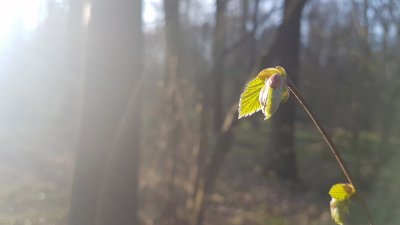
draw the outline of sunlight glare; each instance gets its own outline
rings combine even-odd
[[[12,36],[17,29],[22,29],[27,31],[31,31],[35,29],[40,21],[40,11],[42,4],[44,4],[43,0],[0,0],[0,43],[6,42],[9,37]]]

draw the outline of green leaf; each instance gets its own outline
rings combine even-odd
[[[280,66],[276,66],[276,70],[279,71],[280,76],[281,74],[286,80],[287,74],[284,68]]]
[[[283,81],[284,80],[281,80],[281,84],[274,88],[269,85],[268,86],[268,81],[266,81],[266,85],[261,90],[259,99],[260,103],[262,106],[262,112],[263,112],[265,116],[265,120],[267,120],[272,117],[272,116],[277,110],[278,109],[283,97],[284,91],[286,87],[286,86]],[[278,76],[278,79],[284,79],[279,76],[281,75],[275,75]],[[271,78],[268,79],[272,79],[272,76]]]
[[[333,185],[329,192],[329,193],[332,198],[330,205],[332,219],[339,225],[344,225],[344,221],[346,217],[349,213],[349,200],[356,192],[354,188],[351,184],[337,184]]]
[[[339,201],[334,198],[333,197],[330,203],[330,207],[332,219],[339,225],[344,225],[346,219],[349,213],[349,204],[348,200],[345,200]]]
[[[353,195],[355,194],[355,190],[352,185],[348,184],[336,184],[334,185],[333,185],[329,192],[329,195],[333,198],[339,201],[342,201],[348,199]]]
[[[281,71],[275,68],[268,68],[264,69],[258,73],[257,77],[262,80],[264,81],[270,77],[275,74],[279,74],[283,71]]]
[[[261,90],[264,86],[264,80],[260,79],[261,78],[256,77],[248,83],[244,91],[241,95],[239,103],[239,116],[238,118],[246,117],[251,115],[260,110],[261,110],[261,105],[259,102],[259,95]]]
[[[285,83],[287,74],[283,68],[279,66],[275,68],[267,68],[259,72],[256,78],[255,78],[248,83],[244,91],[241,96],[239,103],[239,118],[246,117],[251,115],[260,110],[262,110],[265,116],[265,120],[269,119],[278,108],[281,102],[286,102],[289,96],[289,91]],[[266,82],[275,74],[285,80],[279,87],[269,88],[266,87]]]

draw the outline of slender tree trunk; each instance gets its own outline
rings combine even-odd
[[[301,16],[306,0],[285,0],[284,9],[284,16],[283,21],[278,30],[276,39],[268,55],[264,56],[261,61],[262,68],[269,67],[276,65],[280,65],[284,67],[293,82],[297,84],[298,78],[299,58],[300,32]],[[298,179],[296,159],[294,148],[294,133],[295,111],[293,99],[280,107],[279,112],[275,114],[272,119],[271,140],[268,149],[270,149],[267,158],[268,163],[266,169],[268,173],[275,173],[278,177],[296,180]]]
[[[214,30],[213,51],[213,64],[211,77],[212,81],[213,89],[213,93],[214,127],[213,125],[214,131],[218,132],[221,128],[223,121],[224,112],[223,111],[223,92],[224,88],[223,67],[223,63],[225,36],[225,11],[227,0],[216,0],[215,26]]]
[[[208,78],[204,78],[199,82],[200,102],[201,106],[199,108],[199,127],[197,139],[192,154],[192,162],[190,178],[190,183],[192,187],[192,195],[188,202],[190,203],[187,208],[192,211],[194,207],[194,202],[201,182],[204,177],[204,170],[207,157],[206,156],[208,144],[208,129],[209,107],[209,97],[207,91]]]
[[[229,151],[232,140],[231,126],[222,134],[221,130],[224,122],[223,101],[224,80],[223,75],[223,62],[224,54],[225,32],[225,15],[227,0],[216,0],[215,2],[216,8],[213,47],[213,62],[210,80],[212,84],[213,94],[212,106],[213,112],[213,127],[214,132],[217,136],[217,142],[212,150],[214,154],[211,158],[211,162],[203,169],[205,158],[204,149],[200,149],[197,159],[198,169],[198,174],[193,197],[193,204],[192,215],[190,223],[193,225],[200,225],[203,223],[204,217],[206,199],[213,187],[216,176],[219,170],[219,166],[215,166],[223,161],[225,154]],[[206,84],[201,88],[203,92],[203,110],[201,116],[201,135],[205,135],[200,140],[200,147],[204,148],[207,134],[206,129],[206,110],[208,103],[206,89]]]
[[[249,70],[251,71],[254,67],[256,60],[257,52],[256,45],[257,43],[256,38],[256,34],[258,27],[258,18],[259,6],[260,0],[254,0],[254,5],[252,17],[252,23],[251,36],[249,52],[250,57],[249,62]]]
[[[167,142],[165,151],[171,163],[169,170],[168,193],[168,197],[167,202],[161,216],[164,224],[176,224],[178,219],[176,211],[177,205],[176,189],[175,182],[178,171],[177,160],[180,149],[181,151],[182,137],[182,115],[180,102],[181,98],[180,91],[180,87],[182,62],[182,43],[180,19],[180,15],[179,10],[180,0],[164,0],[165,28],[166,41],[165,62],[165,99],[164,114],[166,119],[165,121],[167,129],[165,137]]]
[[[191,224],[194,225],[199,225],[203,224],[205,214],[206,204],[207,198],[212,191],[214,187],[217,176],[220,171],[226,156],[230,150],[234,139],[234,127],[238,124],[237,113],[237,104],[235,104],[227,113],[224,119],[223,125],[218,133],[216,138],[216,142],[211,149],[212,153],[210,160],[207,164],[201,179],[199,181],[198,188],[195,195],[194,200],[193,215],[192,213]]]
[[[92,6],[91,21],[89,25],[88,50],[85,84],[85,93],[79,145],[77,153],[75,177],[72,189],[69,221],[69,225],[91,225],[96,224],[96,215],[98,224],[136,224],[136,207],[137,176],[140,128],[139,124],[140,118],[136,107],[131,116],[136,117],[129,121],[126,130],[120,128],[128,107],[128,103],[134,90],[139,87],[139,78],[142,68],[141,63],[141,2],[137,0],[94,0]],[[107,163],[107,160],[112,149],[113,153]],[[105,180],[103,175],[107,174]],[[106,174],[106,164],[108,163]]]

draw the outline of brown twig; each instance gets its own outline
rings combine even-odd
[[[324,139],[331,150],[348,181],[352,185],[356,191],[356,198],[360,204],[367,216],[370,224],[371,225],[373,224],[371,215],[370,214],[367,205],[365,201],[359,192],[359,190],[350,174],[350,172],[343,159],[340,153],[337,149],[335,145],[330,137],[327,133],[322,125],[314,114],[311,109],[297,89],[294,84],[294,83],[287,79],[287,85],[289,89],[298,101],[302,107],[306,112]]]

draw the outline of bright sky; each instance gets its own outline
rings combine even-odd
[[[40,11],[43,11],[44,6],[42,0],[0,0],[0,43],[8,39],[9,36],[13,34],[13,33],[16,28],[30,31],[34,29],[38,24],[42,18],[40,16]]]
[[[29,32],[35,29],[39,23],[43,21],[46,17],[46,0],[0,0],[0,46],[4,44],[3,42],[7,41],[13,34],[16,29],[21,29]],[[159,18],[158,11],[162,5],[162,0],[144,0],[143,17],[144,23],[151,26],[152,23]],[[65,2],[65,0],[52,0],[56,3],[61,3]],[[84,15],[89,15],[86,11]]]
[[[3,46],[16,31],[16,30],[29,32],[33,30],[42,22],[46,19],[47,8],[48,0],[0,0],[0,47]],[[162,20],[163,16],[162,9],[162,0],[143,0],[143,19],[145,28],[150,28],[159,25],[158,23]],[[204,0],[203,2],[199,1],[206,11],[213,11],[214,4],[213,3],[214,0]],[[90,15],[90,4],[85,9],[84,15],[85,13],[84,23],[87,23]],[[68,0],[52,0],[52,3],[59,4],[64,6],[68,5]],[[198,18],[197,13],[194,17]]]
[[[143,14],[143,20],[145,24],[147,24],[151,23],[157,18],[157,14],[155,6],[163,4],[161,2],[161,0],[146,0],[144,1]]]

